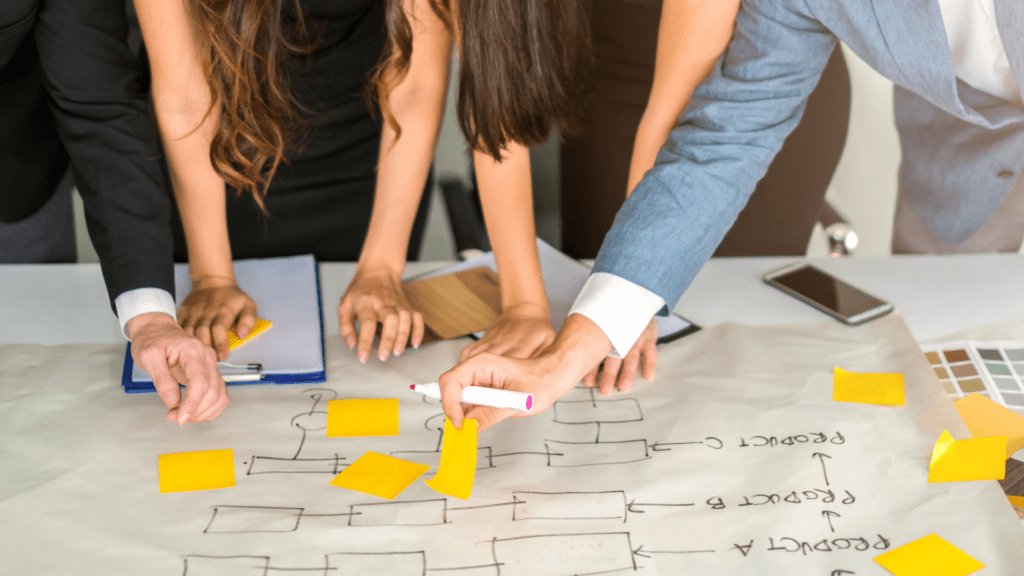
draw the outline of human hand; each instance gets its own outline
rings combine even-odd
[[[461,363],[438,378],[444,412],[456,427],[460,429],[464,418],[476,418],[479,432],[508,417],[524,417],[542,412],[575,386],[581,376],[608,354],[612,347],[602,330],[588,318],[579,314],[570,314],[553,343],[534,359],[509,358],[486,353],[477,355]],[[462,388],[474,385],[505,389],[534,394],[534,404],[529,413],[461,403]]]
[[[533,358],[537,356],[554,341],[556,333],[550,321],[550,313],[547,306],[521,305],[506,308],[498,319],[486,332],[483,338],[466,346],[461,352],[459,360],[461,362],[479,354],[486,353],[517,358]]]
[[[216,356],[212,348],[185,332],[171,316],[158,312],[151,312],[134,317],[125,324],[132,341],[131,350],[133,361],[152,376],[154,385],[161,399],[168,408],[167,419],[182,426],[187,422],[213,421],[229,403],[225,384],[216,366]],[[179,383],[186,385],[184,399],[180,394]]]
[[[257,306],[236,284],[234,278],[209,276],[205,276],[193,281],[192,291],[184,301],[178,311],[178,322],[187,334],[194,336],[203,343],[216,349],[217,359],[224,361],[228,354],[228,344],[227,331],[233,328],[238,337],[243,339],[247,337],[256,323],[257,315]]]
[[[384,362],[392,354],[401,355],[410,339],[412,346],[418,348],[424,337],[424,323],[422,314],[412,309],[402,289],[400,276],[384,272],[357,272],[338,306],[339,331],[350,349],[358,345],[357,354],[360,362],[366,362],[369,358],[378,322],[383,325],[377,356]],[[360,323],[358,333],[355,327],[356,320]]]
[[[603,366],[599,388],[600,392],[605,395],[611,394],[616,386],[616,378],[618,389],[622,392],[628,392],[631,388],[642,359],[643,366],[642,375],[644,379],[650,381],[654,378],[657,354],[656,346],[657,336],[657,324],[653,317],[650,322],[628,353],[623,359],[608,357],[588,372],[583,379],[583,384],[587,387],[593,387],[597,384],[598,370]]]
[[[519,418],[533,415],[544,411],[574,386],[575,379],[558,372],[546,358],[523,359],[500,356],[488,353],[481,353],[465,361],[439,377],[442,405],[445,413],[456,428],[461,428],[464,418],[477,419],[479,432],[506,418]],[[525,412],[461,403],[462,389],[469,386],[489,387],[533,394],[533,404],[530,412]]]

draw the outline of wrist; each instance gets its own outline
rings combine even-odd
[[[398,260],[387,258],[375,257],[365,258],[361,257],[357,264],[356,271],[356,276],[373,277],[386,277],[400,281],[404,270],[405,263],[404,259]]]
[[[518,301],[520,302],[503,303],[502,308],[502,316],[509,317],[537,317],[546,319],[550,319],[550,308],[546,301],[539,302],[535,301]]]
[[[126,322],[125,327],[126,334],[130,339],[134,339],[140,332],[156,326],[172,326],[177,327],[177,320],[165,312],[149,312],[135,316]]]
[[[238,285],[232,272],[231,274],[208,274],[190,275],[193,290],[198,290],[221,287],[233,287]]]
[[[555,340],[538,358],[545,373],[557,374],[560,382],[567,381],[574,385],[591,369],[600,362],[613,350],[613,346],[600,327],[588,318],[580,314],[570,314]]]

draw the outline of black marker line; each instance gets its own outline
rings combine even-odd
[[[825,465],[824,458],[828,458],[831,459],[831,456],[821,453],[812,453],[812,458],[818,458],[821,463],[823,474],[826,486],[830,485],[827,475],[827,471]]]

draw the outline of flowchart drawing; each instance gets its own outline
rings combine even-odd
[[[587,575],[830,576],[878,573],[873,557],[934,532],[982,562],[991,574],[1019,574],[1024,563],[1023,530],[996,483],[927,484],[928,458],[941,431],[963,439],[967,431],[897,313],[853,329],[828,323],[805,327],[717,326],[659,348],[658,378],[637,384],[630,393],[605,396],[583,386],[571,390],[543,413],[506,421],[480,434],[472,498],[466,501],[445,497],[418,480],[391,501],[332,486],[328,481],[369,450],[429,465],[435,473],[443,441],[444,417],[439,403],[409,390],[409,385],[433,380],[457,359],[458,346],[441,343],[381,363],[360,364],[338,341],[328,346],[330,383],[310,387],[258,386],[233,388],[231,409],[215,421],[179,431],[154,416],[153,398],[110,396],[109,373],[124,351],[89,347],[0,349],[0,414],[18,406],[17,418],[7,418],[0,467],[12,497],[0,499],[0,516],[14,539],[0,539],[0,572],[37,575],[88,574],[147,574],[173,576],[326,576],[383,574],[405,576],[576,576]],[[156,463],[160,454],[225,447],[234,450],[236,486],[228,489],[159,494]],[[399,436],[327,438],[326,403],[336,398],[399,398]],[[906,406],[895,408],[832,401],[831,391],[834,366],[857,372],[904,372]],[[54,391],[68,401],[52,402]]]

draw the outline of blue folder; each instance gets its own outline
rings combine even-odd
[[[270,329],[231,351],[226,363],[218,363],[227,385],[317,383],[326,381],[326,365],[321,291],[318,262],[310,255],[293,257],[241,260],[234,262],[235,275],[240,288],[257,303],[259,317],[273,322]],[[126,393],[156,392],[151,378],[133,363],[130,342],[125,355],[122,385]],[[187,265],[178,264],[175,270],[176,292],[179,306],[191,289]]]

